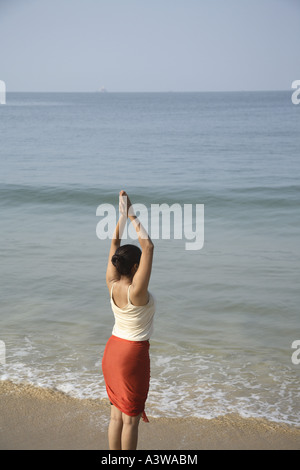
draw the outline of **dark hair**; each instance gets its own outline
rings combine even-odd
[[[141,255],[141,251],[139,247],[134,245],[128,244],[119,247],[116,251],[111,260],[112,263],[116,268],[119,274],[127,276],[131,274],[132,267],[136,264],[140,265],[139,264]]]

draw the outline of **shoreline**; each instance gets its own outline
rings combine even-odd
[[[110,409],[108,400],[98,400],[73,398],[58,391],[22,384],[15,384],[9,381],[0,381],[0,450],[108,450],[107,433]],[[148,415],[150,423],[140,423],[139,433],[138,450],[300,450],[300,427],[277,423],[259,418],[243,418],[238,415],[229,414],[208,420],[201,418],[154,418]]]

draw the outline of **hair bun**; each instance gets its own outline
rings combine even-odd
[[[121,262],[123,257],[122,256],[118,254],[114,254],[111,259],[112,263],[116,268],[118,264],[119,266]]]
[[[117,270],[119,274],[127,276],[131,274],[132,267],[136,264],[139,264],[140,259],[141,255],[141,250],[137,247],[133,245],[123,245],[117,249],[115,254],[112,256],[111,261],[113,265]]]

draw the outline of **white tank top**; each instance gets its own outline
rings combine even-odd
[[[128,304],[123,308],[119,308],[114,302],[112,292],[113,294],[113,286],[112,284],[111,293],[111,304],[115,319],[115,323],[111,334],[120,338],[132,341],[144,341],[149,340],[153,332],[153,322],[155,310],[155,300],[151,293],[149,293],[149,299],[147,304],[143,306],[135,306],[130,301],[130,290],[131,284],[128,288]]]

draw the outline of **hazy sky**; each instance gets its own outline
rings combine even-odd
[[[190,91],[290,89],[292,81],[300,78],[300,0],[0,0],[0,78],[6,82],[7,91],[94,91],[104,86],[110,91]]]

